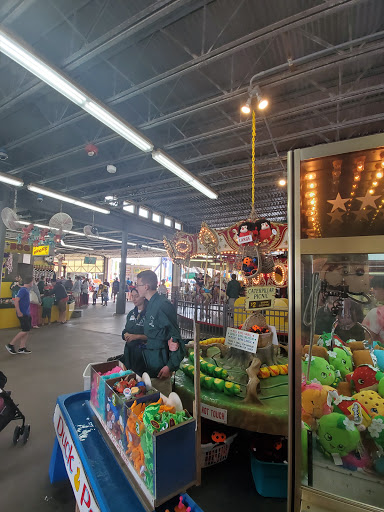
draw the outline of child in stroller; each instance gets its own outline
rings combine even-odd
[[[21,436],[24,445],[28,440],[30,432],[30,425],[25,423],[25,417],[18,407],[18,404],[15,404],[11,397],[11,392],[3,390],[7,381],[7,377],[0,370],[0,432],[13,420],[22,420],[22,426],[17,425],[15,428],[13,438],[13,444],[16,445]]]

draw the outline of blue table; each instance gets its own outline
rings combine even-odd
[[[74,460],[72,454],[79,457],[84,473],[83,479],[78,482],[77,490],[79,494],[77,497],[72,480],[76,480],[76,473],[70,479],[78,504],[81,498],[80,510],[90,510],[85,505],[92,500],[85,490],[85,486],[89,485],[99,510],[103,512],[113,512],[120,510],[131,512],[146,512],[114,454],[106,442],[98,427],[92,411],[89,405],[90,391],[86,391],[78,393],[59,396],[57,400],[57,408],[55,412],[55,418],[61,415],[59,432],[64,432],[63,421],[69,432],[65,438],[65,432],[60,440],[66,444],[68,456],[64,461],[63,449],[56,436],[49,469],[51,484],[68,478],[75,469],[71,464]],[[186,493],[185,501],[191,508],[192,512],[202,511]]]

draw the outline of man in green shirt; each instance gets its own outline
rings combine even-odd
[[[144,323],[144,333],[147,337],[147,342],[143,354],[147,371],[151,379],[153,386],[166,396],[170,394],[172,388],[171,383],[171,374],[178,369],[181,362],[185,355],[185,349],[182,340],[177,322],[177,314],[175,309],[165,296],[157,294],[157,276],[153,271],[147,270],[138,274],[137,279],[137,289],[140,296],[145,297],[148,301]]]
[[[240,294],[241,286],[240,282],[236,280],[236,274],[232,274],[231,276],[231,280],[228,284],[227,287],[226,294],[228,298],[228,305],[231,312],[233,315],[234,305],[235,301],[239,298]]]

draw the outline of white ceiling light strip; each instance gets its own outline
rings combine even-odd
[[[33,184],[30,184],[26,187],[31,191],[43,195],[81,207],[100,213],[109,214],[110,210],[78,199],[74,197],[68,196],[64,194],[58,193],[53,190]]]
[[[24,184],[23,180],[20,179],[4,173],[0,173],[0,182],[19,187],[23,186]]]
[[[12,34],[12,36],[3,29],[0,29],[0,51],[19,64],[74,103],[81,107],[94,117],[144,152],[150,152],[154,147],[150,140],[140,134],[140,132],[103,106],[98,100],[92,97],[70,81],[62,72],[53,68],[53,66],[45,62],[23,43],[19,42]]]
[[[186,169],[164,152],[160,150],[156,150],[152,152],[152,158],[184,181],[211,199],[217,199],[218,195],[215,191],[196,178]]]
[[[78,249],[87,251],[94,251],[94,249],[92,248],[80,246],[73,245],[67,244],[66,245],[62,239],[61,241],[61,245],[66,248]]]

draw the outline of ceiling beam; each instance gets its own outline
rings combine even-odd
[[[120,231],[127,230],[130,235],[143,237],[158,241],[162,241],[164,235],[172,237],[176,231],[164,225],[158,225],[151,221],[146,221],[137,215],[133,215],[120,211],[113,211],[108,215],[102,214],[74,206],[69,203],[62,203],[63,210],[71,216],[73,220],[83,224],[93,224],[104,229],[111,230],[111,229]],[[36,195],[24,189],[18,192],[18,202],[23,205],[23,208],[32,210],[36,209]],[[38,204],[40,213],[51,214],[57,213],[60,209],[60,202],[45,196],[43,203]]]
[[[289,24],[298,22],[297,17],[300,17],[300,24],[308,23],[313,17],[320,17],[325,13],[330,14],[331,12],[365,0],[337,0],[336,5],[334,0],[325,2],[320,6],[310,9],[292,17],[277,23],[275,29],[279,32],[280,28],[284,31],[295,28]],[[84,118],[87,114],[80,112],[70,116],[55,124],[39,131],[38,137],[48,132],[52,132],[52,130],[61,128],[63,125],[67,126]],[[224,101],[242,95],[246,91],[246,87],[238,91],[227,93],[212,100],[212,104]],[[10,149],[27,141],[31,141],[36,138],[35,134],[31,134],[22,141],[14,141],[14,143],[9,143],[5,148]],[[342,58],[353,58],[355,49],[351,49],[355,41],[349,41],[343,44],[349,49],[348,57],[339,56]],[[264,36],[274,37],[276,34],[272,26],[260,30]],[[309,61],[327,52],[332,52],[332,49],[327,49],[305,57]],[[121,100],[113,96],[105,100],[106,104],[113,105]],[[145,82],[135,86],[136,94],[142,93]],[[156,126],[161,122],[158,118],[149,122],[147,128]],[[254,44],[257,37],[256,32],[244,37],[251,38],[251,43]],[[210,100],[206,100],[200,104],[200,109],[209,106]],[[290,66],[284,63],[284,69],[289,75],[292,74]],[[192,107],[188,107],[178,114],[183,115],[188,114]],[[211,57],[213,51],[198,58],[199,59]],[[267,71],[272,74],[277,69],[281,70],[281,65],[277,68],[273,68]],[[119,94],[133,94],[132,88]],[[236,44],[244,39],[240,39],[229,44],[237,48]],[[306,21],[305,15],[309,16],[309,12],[313,13],[311,19]],[[164,117],[164,120],[174,121],[176,117],[168,118]],[[191,65],[196,63],[196,58],[189,62]],[[137,127],[142,130],[147,129],[144,125]],[[224,46],[213,52],[217,52],[229,45]],[[331,65],[338,64],[335,60]],[[275,82],[280,82],[276,77]],[[266,35],[263,31],[267,30]],[[337,50],[341,49],[338,45]],[[175,70],[173,70],[167,73],[171,73]],[[267,32],[270,27],[271,31]],[[156,76],[155,78],[151,80],[156,80]]]
[[[101,53],[126,40],[130,39],[125,48],[131,46],[148,37],[153,33],[202,7],[204,0],[158,0],[152,4],[116,27],[110,30],[91,43],[84,45],[84,47],[66,59],[59,66],[64,72],[72,71],[83,65],[89,60],[97,56]],[[21,89],[12,97],[0,102],[0,117],[6,111],[21,101],[25,100],[46,86],[43,82],[32,80]],[[84,113],[79,115],[83,117]],[[210,2],[213,0],[206,0]]]

